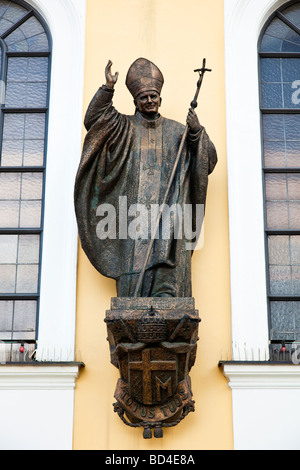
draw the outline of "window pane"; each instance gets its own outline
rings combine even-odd
[[[18,227],[19,223],[19,210],[20,202],[18,201],[1,201],[0,199],[0,228],[14,228]]]
[[[278,18],[275,18],[266,29],[264,36],[261,43],[261,52],[300,52],[300,44],[299,35],[298,35],[282,21]]]
[[[293,290],[291,267],[289,266],[270,266],[269,270],[270,282],[270,291],[271,295],[278,295],[283,294],[285,295],[292,294]]]
[[[48,58],[38,57],[30,57],[32,58],[28,58],[28,81],[35,82],[48,82]]]
[[[281,168],[286,166],[286,155],[285,142],[279,141],[264,141],[264,163],[265,167]]]
[[[27,301],[0,301],[0,340],[18,339],[25,340],[35,340],[37,306],[37,302],[29,300]],[[15,332],[12,334],[12,329]],[[21,347],[19,343],[18,348]]]
[[[265,180],[267,207],[267,214],[268,228],[277,228],[300,229],[300,174],[266,174]]]
[[[293,114],[295,115],[286,115],[284,118],[285,124],[286,140],[297,141],[299,141],[300,115]]]
[[[42,166],[44,159],[44,140],[15,140],[17,141],[9,140],[3,140],[1,166]]]
[[[0,21],[0,33],[1,35],[7,31],[12,25],[12,23],[5,19],[1,18]]]
[[[7,31],[10,28],[27,13],[26,9],[15,3],[4,1],[2,0],[0,7],[0,33],[1,35]]]
[[[300,79],[300,59],[296,58],[286,59],[261,58],[261,78],[262,108],[299,108],[300,104]]]
[[[6,107],[45,107],[47,103],[47,88],[48,66],[48,58],[13,58],[8,59],[7,85],[6,94]]]
[[[38,279],[39,265],[18,265],[17,274],[16,293],[38,293]]]
[[[279,39],[272,36],[270,36],[267,34],[265,34],[261,44],[261,52],[279,52],[281,49],[282,44],[282,40]]]
[[[278,115],[271,114],[269,115],[264,115],[263,118],[263,125],[264,139],[267,141],[284,141],[285,139],[284,128],[285,123],[284,122],[284,116],[280,114]]]
[[[24,114],[5,114],[4,116],[4,120],[3,139],[6,140],[6,139],[11,140],[23,140],[24,138],[25,116]]]
[[[48,58],[42,57],[9,57],[8,60],[7,81],[10,82],[37,82],[41,81],[46,83],[48,79]]]
[[[300,175],[298,174],[288,174],[287,176],[288,192],[290,201],[291,200],[300,200]]]
[[[9,82],[11,83],[7,83],[6,94],[6,99],[5,103],[6,107],[23,108],[29,107],[35,108],[42,107],[46,107],[47,97],[47,83],[13,83]]]
[[[37,305],[36,301],[15,301],[14,316],[13,328],[15,333],[18,332],[24,333],[23,332],[29,333],[30,332],[35,334],[36,322],[36,311]],[[34,339],[34,334],[32,338],[27,337],[26,339]],[[24,340],[26,338],[23,336]]]
[[[290,202],[289,207],[289,228],[292,229],[299,229],[300,225],[300,203],[298,202]]]
[[[264,161],[265,167],[284,168],[286,165],[286,151],[285,142],[277,141],[264,141]]]
[[[42,34],[44,33],[44,29],[37,19],[33,16],[30,18],[20,26],[20,29],[23,33],[25,38],[30,38],[37,35]]]
[[[2,264],[4,265],[0,265],[0,293],[14,293],[15,291],[16,275],[16,266],[14,265],[6,265]]]
[[[283,106],[283,98],[282,87],[280,83],[270,83],[266,84],[262,84],[261,86],[262,94],[262,107],[265,108],[271,108],[275,109],[284,107]]]
[[[13,2],[9,2],[9,4],[8,8],[4,10],[3,18],[7,19],[8,20],[13,24],[14,24],[24,16],[27,12],[27,10],[19,5]]]
[[[43,182],[43,174],[39,173],[24,173],[22,176],[22,184],[21,199],[36,200],[41,200],[42,198]]]
[[[0,226],[5,227],[31,227],[33,228],[40,227],[41,219],[42,196],[43,188],[43,173],[0,173]],[[10,219],[13,221],[13,225],[7,225]],[[17,213],[20,209],[20,219]],[[21,205],[19,201],[21,198]]]
[[[285,39],[287,35],[291,30],[285,23],[278,18],[275,18],[270,24],[266,30],[265,34],[281,39]]]
[[[6,107],[26,107],[26,83],[7,83],[6,92],[6,98],[5,103]]]
[[[300,79],[300,59],[296,58],[291,58],[287,59],[280,59],[282,66],[282,80],[279,81],[290,83]],[[300,43],[300,35],[299,37],[299,45]]]
[[[262,59],[261,60],[261,78],[262,82],[274,82],[281,83],[282,79],[281,59],[274,59],[264,58]]]
[[[19,235],[18,254],[18,263],[23,264],[29,264],[38,263],[39,261],[40,235]]]
[[[277,52],[281,51],[282,43],[286,37],[290,30],[290,29],[287,25],[277,18],[275,18],[270,24],[266,30],[265,34],[261,43],[261,52]]]
[[[292,274],[293,290],[293,294],[298,295],[299,295],[300,291],[300,266],[292,266]]]
[[[282,42],[282,46],[281,48],[282,52],[300,52],[300,45],[296,44],[293,42],[288,41],[284,41]]]
[[[268,236],[268,243],[269,265],[270,291],[271,295],[278,295],[282,294],[289,295],[300,295],[300,235],[291,236],[286,235],[282,236]]]
[[[268,236],[268,245],[269,263],[275,265],[279,265],[284,264],[286,265],[290,263],[290,251],[289,236]]]
[[[16,292],[25,293],[37,293],[38,285],[38,279],[40,238],[39,235],[0,235],[0,287],[1,293],[12,293]]]
[[[293,5],[283,10],[282,9],[282,14],[288,19],[296,26],[299,27],[300,25],[300,12],[299,5],[295,4],[297,5]]]
[[[28,73],[27,71],[28,67],[28,58],[24,57],[18,57],[16,58],[8,58],[7,78],[7,82],[23,82],[27,81]]]
[[[21,203],[20,218],[20,227],[27,228],[39,228],[41,225],[41,208],[42,206],[41,201],[22,201]]]
[[[294,265],[300,265],[300,235],[295,235],[290,237],[291,255],[291,264]]]
[[[4,17],[2,16],[4,15],[6,11],[9,6],[10,2],[7,0],[2,0],[0,6],[0,17]]]
[[[7,332],[11,331],[12,327],[13,317],[13,301],[0,301],[0,340],[3,339],[2,332]]]
[[[267,207],[267,229],[289,229],[289,223],[288,204],[285,202],[267,202],[266,209]]]
[[[286,200],[287,198],[287,176],[284,174],[267,174],[265,178],[266,186],[266,197],[268,201],[275,200]]]
[[[30,53],[31,52],[44,52],[49,50],[49,45],[47,37],[45,33],[44,33],[28,38],[28,44]]]
[[[277,115],[271,114],[263,116],[264,155],[265,165],[267,167],[276,167],[280,168],[287,167],[300,167],[300,136],[299,132],[300,126],[300,115]]]
[[[300,140],[298,141],[287,141],[286,144],[286,160],[287,167],[300,167]]]
[[[40,235],[29,235],[0,235],[0,264],[16,264],[17,262],[23,264],[31,264],[38,263],[39,259],[39,253]]]
[[[23,156],[23,141],[5,140],[2,145],[1,166],[22,166]]]
[[[286,36],[285,41],[292,43],[296,45],[299,45],[300,43],[300,37],[298,33],[292,30],[291,31],[290,30]]]
[[[39,22],[35,17],[31,17],[18,28],[9,35],[4,39],[9,51],[18,52],[45,52],[49,50],[49,45],[47,37],[42,26]]]
[[[27,84],[27,96],[26,107],[38,108],[41,107],[46,107],[47,103],[47,83],[31,82]]]
[[[300,302],[290,301],[272,301],[270,306],[271,312],[271,340],[292,340],[299,339],[300,327]]]
[[[0,200],[13,200],[18,199],[20,198],[21,178],[21,174],[19,173],[0,173]]]
[[[3,145],[1,163],[2,166],[38,166],[43,165],[44,157],[45,118],[44,113],[38,114],[4,114]]]
[[[43,165],[44,157],[44,140],[26,140],[24,143],[24,160],[23,162],[24,166],[41,166]]]
[[[300,81],[296,80],[293,82],[288,83],[284,83],[282,84],[283,92],[283,107],[287,109],[296,108],[294,109],[299,109],[300,107],[300,98],[299,100],[300,93],[299,89]]]
[[[42,139],[44,138],[45,130],[45,115],[43,114],[26,114],[25,125],[25,139]]]
[[[15,264],[17,261],[18,238],[18,236],[16,235],[0,235],[0,264]]]

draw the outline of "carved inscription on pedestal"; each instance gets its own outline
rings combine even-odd
[[[106,319],[112,363],[119,368],[120,374],[115,393],[115,397],[117,401],[114,405],[115,410],[123,421],[130,426],[144,427],[144,438],[151,438],[153,427],[155,437],[162,437],[162,427],[176,426],[189,412],[194,410],[189,372],[195,360],[199,318],[198,313],[194,308],[193,299],[189,298],[164,299],[152,298],[142,298],[133,300],[129,298],[114,298],[112,302],[112,309],[106,313]]]

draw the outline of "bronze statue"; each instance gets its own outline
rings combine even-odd
[[[137,296],[148,297],[191,297],[191,258],[193,250],[187,248],[187,235],[176,226],[176,214],[171,214],[168,235],[152,234],[148,231],[130,237],[127,230],[130,219],[130,209],[155,208],[162,204],[184,130],[184,125],[159,115],[160,95],[164,80],[159,68],[148,60],[140,57],[130,66],[126,79],[126,84],[134,99],[135,114],[130,116],[121,114],[111,105],[118,74],[111,74],[112,61],[108,62],[105,70],[106,84],[97,91],[86,113],[85,124],[87,131],[75,187],[75,205],[82,248],[96,269],[105,276],[116,279],[118,297],[133,297],[151,238],[155,238],[143,280]],[[191,107],[187,117],[189,131],[169,194],[167,204],[169,208],[192,207],[191,232],[196,234],[197,216],[196,206],[205,206],[208,176],[213,170],[217,161],[216,151],[205,130],[200,124],[195,111]],[[99,235],[99,215],[104,216],[108,205],[116,209],[115,228]],[[128,215],[128,220],[124,222],[124,213]],[[176,229],[182,236],[175,235]],[[144,212],[144,219],[150,215]]]
[[[112,61],[108,62],[105,70],[106,82],[96,93],[86,113],[85,124],[87,131],[75,186],[75,208],[82,247],[95,268],[105,276],[116,279],[117,285],[117,297],[112,299],[111,310],[105,312],[111,361],[121,372],[116,388],[114,409],[126,425],[144,428],[144,438],[151,438],[153,428],[155,437],[163,437],[162,427],[176,426],[194,407],[189,372],[195,361],[198,336],[199,315],[191,295],[191,257],[200,231],[198,207],[204,208],[206,199],[208,176],[213,170],[217,161],[216,151],[194,110],[205,70],[205,60],[199,74],[196,93],[187,117],[186,126],[160,116],[161,92],[164,80],[159,68],[148,60],[140,57],[130,66],[126,79],[126,84],[134,99],[135,115],[122,115],[112,106],[112,99],[118,75],[111,72]]]

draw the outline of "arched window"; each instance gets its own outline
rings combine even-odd
[[[270,339],[272,343],[291,342],[300,338],[300,1],[283,6],[275,12],[263,31],[260,42],[260,78],[263,148],[263,163],[265,206],[265,223],[267,266],[267,283],[269,310],[269,325]]]
[[[10,358],[6,358],[14,361],[14,356],[23,341],[30,345],[30,349],[35,349],[38,316],[43,225],[43,203],[47,139],[47,119],[49,91],[50,52],[51,46],[50,35],[42,19],[36,11],[23,1],[14,1],[0,0],[1,103],[0,118],[0,144],[1,148],[0,165],[0,341],[11,343]]]

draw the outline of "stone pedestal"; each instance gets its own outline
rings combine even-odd
[[[106,312],[106,318],[108,337],[112,364],[119,369],[120,374],[115,393],[116,402],[113,407],[124,423],[132,427],[144,427],[144,438],[151,438],[153,428],[155,437],[162,437],[163,433],[162,428],[177,425],[189,412],[194,410],[189,372],[195,361],[198,336],[199,313],[194,306],[194,298],[171,298],[167,297],[147,298],[122,298],[111,299],[111,309]]]

